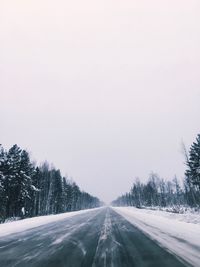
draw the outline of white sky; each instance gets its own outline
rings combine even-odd
[[[151,171],[155,171],[165,178],[172,178],[176,173],[180,179],[184,172],[183,156],[181,152],[182,139],[189,148],[200,129],[200,0],[127,0],[123,1],[115,0],[76,0],[72,1],[62,0],[0,0],[0,143],[7,148],[16,143],[32,152],[32,157],[40,162],[46,159],[51,162],[65,174],[73,177],[80,187],[106,201],[110,201],[122,193],[130,189],[134,176],[146,179]]]

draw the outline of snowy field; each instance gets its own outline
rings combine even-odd
[[[130,222],[140,229],[152,239],[159,243],[162,247],[166,248],[171,252],[196,267],[200,267],[200,214],[176,214],[163,211],[157,211],[151,210],[139,209],[132,207],[115,207],[114,210],[124,217]]]
[[[94,209],[89,209],[78,211],[62,213],[63,214],[49,215],[37,217],[29,218],[22,220],[10,222],[2,224],[0,224],[0,237],[20,232],[27,230],[50,223],[58,221],[78,215],[91,211],[96,210],[101,208],[96,208]]]

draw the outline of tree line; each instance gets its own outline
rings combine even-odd
[[[68,211],[75,211],[83,209],[93,208],[101,206],[102,204],[99,199],[81,190],[75,182],[72,182],[62,176],[60,170],[52,167],[46,162],[39,166],[36,166],[30,159],[29,153],[18,146],[14,144],[7,152],[0,144],[0,222],[4,222],[6,218],[15,217],[29,217],[60,213]]]
[[[181,206],[200,207],[200,135],[199,133],[194,143],[190,146],[189,154],[184,147],[184,152],[186,160],[186,165],[185,176],[183,182],[178,181],[176,175],[172,181],[167,181],[160,178],[156,173],[151,173],[147,182],[141,182],[139,178],[135,180],[131,189],[130,192],[124,194],[112,202],[112,205],[117,206],[128,206],[143,207],[141,206],[150,207],[156,206],[163,207],[173,206],[176,207]]]

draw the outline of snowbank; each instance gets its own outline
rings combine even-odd
[[[178,213],[179,212],[174,213],[175,208],[158,208],[154,207],[152,208],[144,208],[146,214],[147,213],[153,214],[155,215],[164,217],[175,220],[198,224],[200,225],[200,212],[195,212],[194,209],[188,209],[187,207],[184,211],[182,207],[182,212]],[[131,208],[133,207],[129,207],[129,209]]]
[[[183,214],[175,214],[169,213],[162,211],[155,211],[142,209],[138,209],[131,207],[115,207],[113,209],[137,227],[139,228],[152,239],[156,241],[163,247],[167,248],[172,253],[178,256],[186,261],[196,267],[200,267],[200,215],[188,214],[186,216]]]
[[[62,213],[63,214],[49,215],[37,217],[29,218],[23,220],[10,222],[8,223],[0,224],[0,237],[16,233],[40,226],[50,223],[54,222],[68,218],[85,213],[99,209],[101,208],[96,208],[94,209],[89,209],[78,211]]]

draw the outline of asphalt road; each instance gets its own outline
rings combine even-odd
[[[182,267],[187,265],[165,250],[146,236],[139,230],[110,208],[102,208],[56,222],[25,231],[21,233],[4,236],[0,241],[0,266],[3,267]]]

